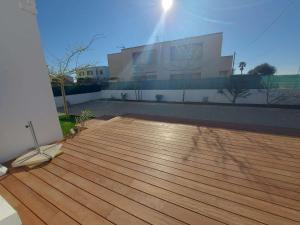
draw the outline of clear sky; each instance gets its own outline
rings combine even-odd
[[[244,60],[247,64],[246,71],[261,63],[267,62],[277,67],[279,74],[296,74],[300,66],[300,0],[175,0],[174,7],[168,13],[164,25],[156,32],[155,39],[158,35],[160,41],[170,40],[216,32],[223,32],[223,55],[230,55],[235,51],[237,55],[237,62]],[[155,30],[163,12],[161,6],[161,0],[37,0],[38,20],[43,45],[48,65],[53,63],[55,57],[61,57],[66,48],[81,43],[87,43],[94,34],[104,34],[103,38],[98,39],[93,45],[90,51],[80,58],[83,62],[107,65],[107,54],[118,52],[122,46],[131,47],[148,43]]]

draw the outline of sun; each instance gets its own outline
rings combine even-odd
[[[169,11],[172,7],[173,5],[173,0],[162,0],[162,7],[165,12]]]

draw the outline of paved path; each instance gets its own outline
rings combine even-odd
[[[106,101],[97,100],[86,103],[71,106],[71,113],[75,114],[79,114],[81,110],[88,109],[92,111],[99,117],[105,115],[111,115],[115,116],[127,114],[136,114],[156,116],[167,116],[181,119],[196,120],[200,120],[229,123],[255,125],[289,128],[300,129],[300,110],[294,109],[265,108],[255,107],[226,106],[216,105],[205,105],[183,104],[136,102]]]

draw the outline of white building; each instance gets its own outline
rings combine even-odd
[[[104,79],[108,79],[109,77],[109,70],[108,66],[94,66],[96,67],[91,67],[80,70],[77,72],[76,76],[77,80],[79,78],[90,78],[94,79],[98,81],[100,81]]]
[[[108,55],[108,59],[110,74],[111,78],[117,78],[120,80],[131,80],[140,77],[147,79],[156,79],[160,80],[177,79],[194,79],[230,76],[232,73],[232,64],[233,56],[222,56],[222,47],[223,33],[215,33],[206,35],[171,41],[161,42],[153,44],[129,48],[125,48],[119,53],[112,54]]]
[[[0,0],[0,7],[0,76],[1,76],[0,89],[0,163],[15,158],[30,148],[34,146],[33,138],[29,130],[24,127],[28,121],[32,121],[40,144],[47,144],[61,139],[62,135],[48,75],[48,71],[41,46],[37,25],[35,4],[34,0]]]

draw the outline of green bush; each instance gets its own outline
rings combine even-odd
[[[66,85],[65,88],[66,95],[71,95],[80,94],[96,92],[101,91],[101,85],[94,84],[92,85]],[[52,89],[54,97],[61,96],[61,90],[59,86],[52,86]]]

